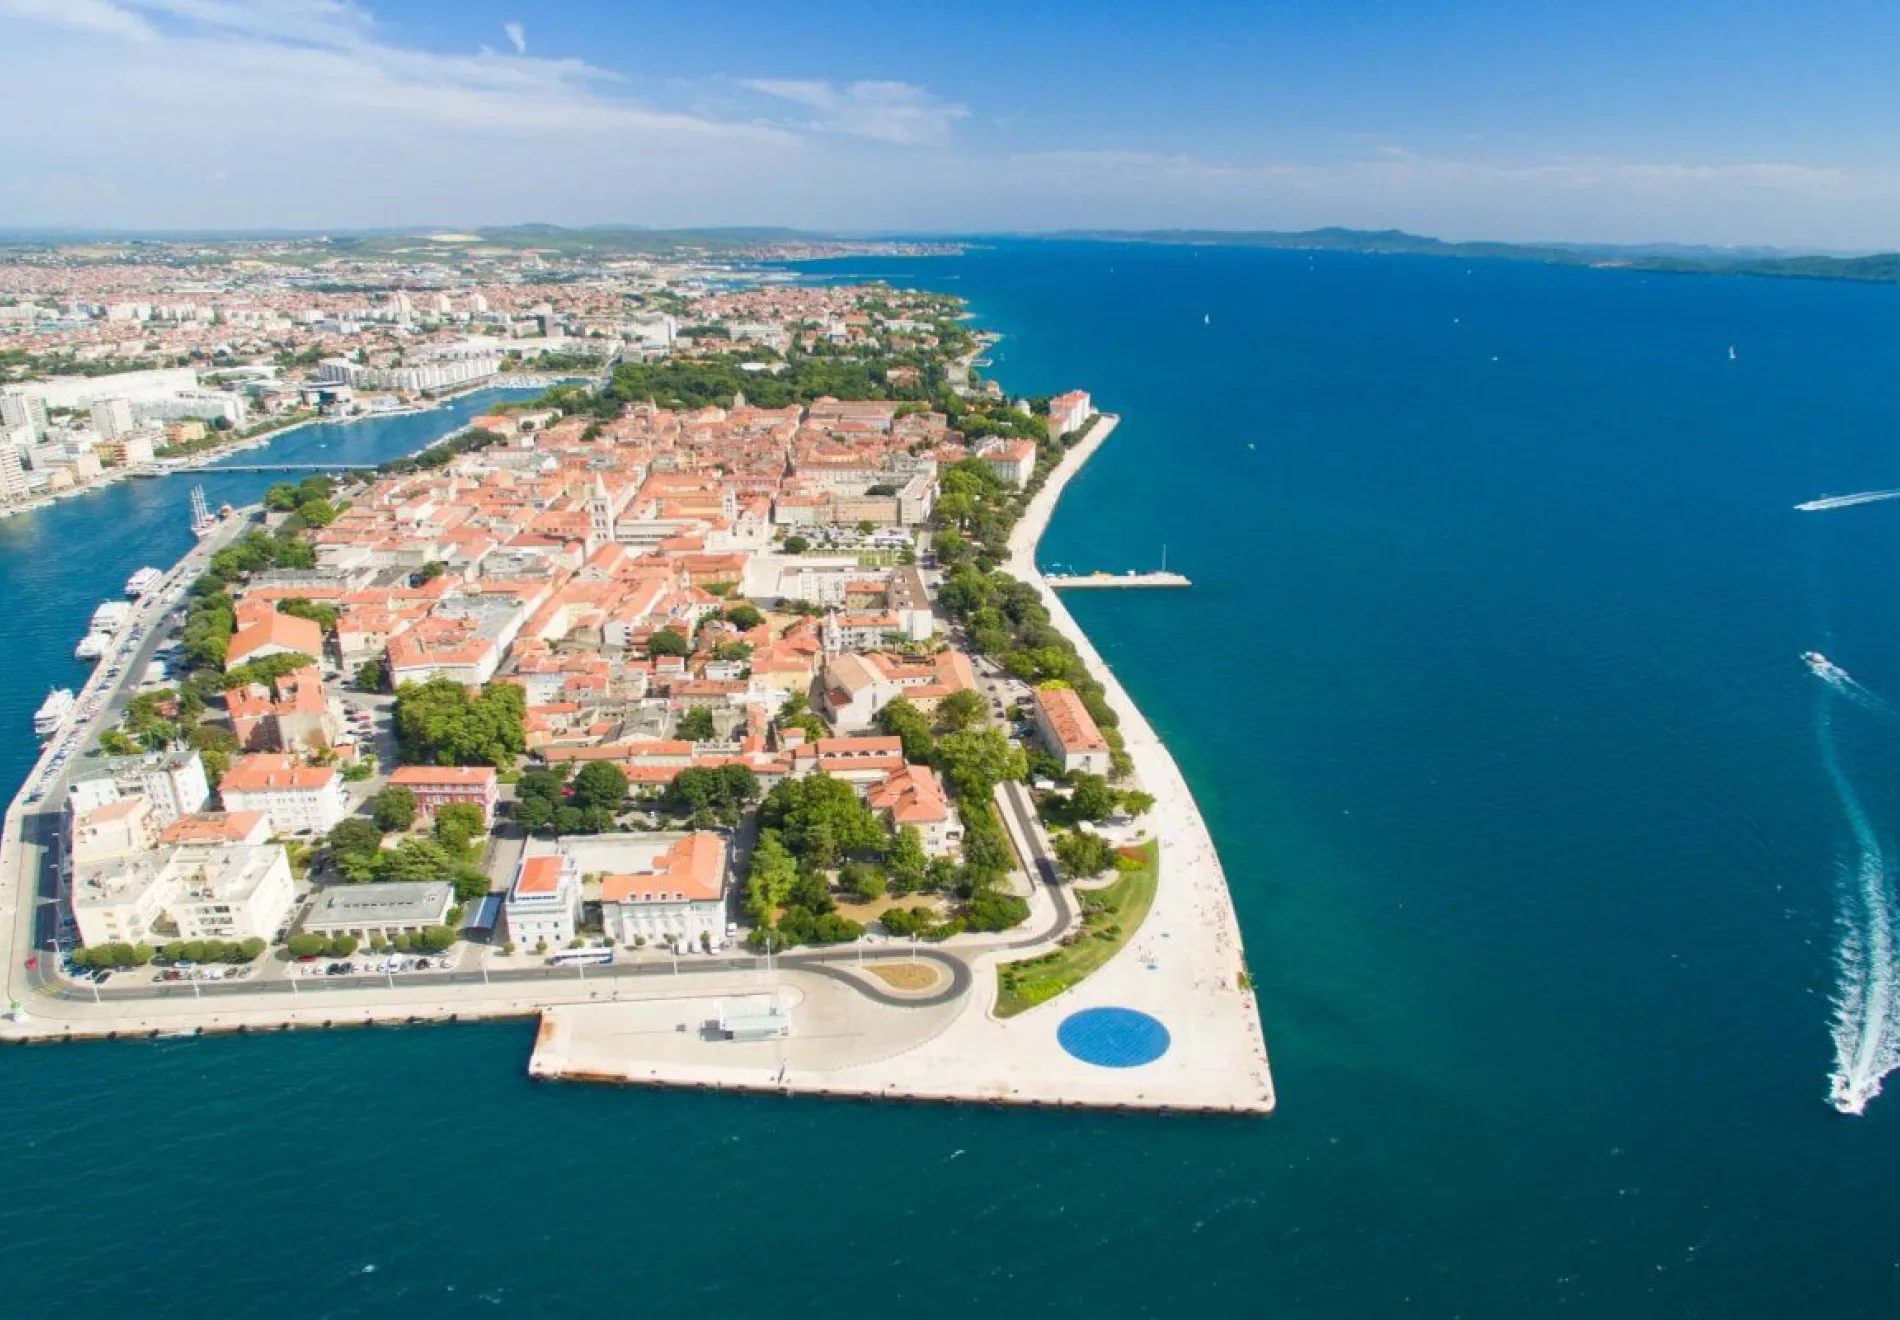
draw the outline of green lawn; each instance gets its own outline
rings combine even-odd
[[[1083,908],[1083,926],[1070,945],[1033,959],[999,965],[996,1016],[1008,1018],[1047,1001],[1072,988],[1110,960],[1138,931],[1152,904],[1158,880],[1158,846],[1152,841],[1140,847],[1141,861],[1123,860],[1120,877],[1108,887],[1091,891],[1074,891]]]

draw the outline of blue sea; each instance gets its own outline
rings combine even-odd
[[[1088,387],[1124,424],[1071,486],[1042,549],[1043,562],[1091,571],[1168,565],[1194,578],[1191,592],[1080,594],[1070,606],[1171,745],[1201,800],[1233,884],[1281,1100],[1264,1122],[903,1107],[530,1085],[528,1025],[64,1047],[0,1053],[0,1271],[14,1313],[127,1305],[148,1316],[736,1315],[1357,1316],[1890,1316],[1900,1283],[1900,1083],[1850,1119],[1827,1103],[1837,1072],[1869,1090],[1895,1050],[1889,860],[1900,843],[1900,502],[1799,514],[1814,497],[1900,486],[1900,289],[1338,254],[1005,242],[956,258],[824,263],[813,274],[874,276],[961,293],[1003,340],[992,372],[1017,393]],[[180,480],[112,490],[0,528],[10,659],[0,695],[8,783],[26,766],[26,720],[98,601],[140,563],[169,563],[187,543]],[[208,479],[214,501],[255,494],[270,478]],[[1823,651],[1848,677],[1817,678],[1802,652]]]

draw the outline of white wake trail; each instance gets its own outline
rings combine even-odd
[[[1810,512],[1831,510],[1896,499],[1900,499],[1900,489],[1862,492],[1839,496],[1825,497],[1797,504],[1793,507],[1799,511]]]
[[[1887,865],[1881,846],[1858,796],[1841,765],[1833,733],[1830,709],[1824,700],[1816,719],[1824,766],[1850,825],[1858,854],[1853,867],[1844,871],[1841,900],[1842,941],[1838,954],[1839,983],[1833,1031],[1836,1057],[1829,1100],[1841,1113],[1859,1115],[1880,1091],[1883,1077],[1900,1067],[1900,975],[1895,966],[1896,934]]]
[[[1816,651],[1803,654],[1803,660],[1813,674],[1824,682],[1840,696],[1858,706],[1891,717],[1900,718],[1900,710],[1857,681],[1845,670]]]

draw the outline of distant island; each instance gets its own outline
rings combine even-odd
[[[962,234],[849,233],[758,226],[669,229],[632,225],[564,226],[522,224],[466,229],[443,225],[348,231],[130,231],[0,228],[0,265],[48,265],[71,268],[95,264],[171,266],[252,262],[317,270],[352,262],[408,261],[431,265],[504,260],[546,263],[633,260],[741,264],[835,258],[949,256],[997,239],[1117,242],[1437,256],[1674,273],[1900,283],[1900,253],[1840,254],[1759,246],[1725,247],[1669,243],[1637,244],[1453,242],[1396,230],[1363,230],[1335,227],[1298,231],[1193,229],[1020,231]]]
[[[1068,231],[1035,236],[1075,240],[1439,256],[1676,273],[1840,280],[1881,283],[1900,283],[1900,254],[1885,253],[1850,256],[1802,253],[1789,255],[1767,247],[1727,248],[1689,245],[1525,244],[1486,241],[1451,242],[1396,230],[1369,231],[1330,227],[1304,231],[1154,230],[1135,231],[1099,230]]]

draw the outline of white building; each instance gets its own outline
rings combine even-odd
[[[114,758],[102,762],[97,770],[74,782],[69,789],[68,810],[75,813],[127,798],[142,797],[150,801],[154,817],[160,829],[185,816],[201,811],[211,795],[200,754],[195,751]]]
[[[27,444],[48,426],[47,406],[44,398],[36,394],[29,395],[19,390],[0,391],[0,430],[12,430],[23,429],[29,432]]]
[[[906,827],[917,828],[925,854],[930,856],[948,856],[956,853],[961,836],[941,780],[933,768],[923,765],[909,765],[868,790],[866,801],[869,807],[883,815],[894,833]]]
[[[455,897],[453,886],[444,881],[331,886],[321,892],[300,926],[302,932],[326,936],[351,935],[361,940],[415,933],[445,924]]]
[[[186,845],[138,855],[76,872],[71,892],[73,914],[83,945],[152,942],[156,939],[273,939],[291,915],[295,889],[286,851],[281,846],[215,843]]]
[[[105,441],[116,441],[136,430],[136,421],[130,401],[123,398],[108,398],[95,401],[91,406],[90,415],[94,428]]]
[[[30,489],[29,481],[22,463],[20,449],[0,439],[0,504],[19,501],[26,497]]]
[[[1079,695],[1069,687],[1040,687],[1034,693],[1035,725],[1042,740],[1050,752],[1062,761],[1065,772],[1079,771],[1106,776],[1111,770],[1111,750]]]
[[[582,905],[582,884],[579,870],[571,854],[563,853],[524,856],[504,904],[509,939],[523,950],[535,950],[543,946],[552,951],[566,947],[579,930]]]
[[[282,754],[256,754],[240,757],[220,782],[219,791],[227,812],[256,811],[267,816],[274,836],[326,832],[348,815],[348,799],[340,776],[334,768],[303,765]]]
[[[612,848],[616,854],[607,864],[616,868],[602,877],[600,896],[603,930],[621,944],[680,942],[695,946],[704,938],[720,942],[726,937],[728,852],[723,836],[702,832],[684,835],[663,844],[649,836],[600,837],[586,841],[590,862],[602,848]]]
[[[272,940],[290,918],[294,902],[294,882],[286,850],[280,845],[181,846],[172,853],[167,869],[169,888],[163,904],[181,939]]]
[[[248,406],[242,395],[219,392],[194,391],[136,402],[131,407],[138,418],[163,422],[188,418],[209,421],[224,420],[237,427],[247,419]]]

